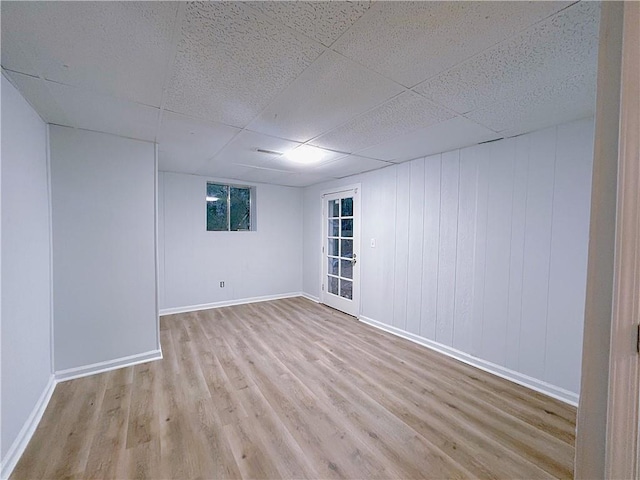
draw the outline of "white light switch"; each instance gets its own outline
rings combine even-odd
[[[375,238],[371,238],[370,243],[371,248],[375,248],[376,246],[376,242]]]

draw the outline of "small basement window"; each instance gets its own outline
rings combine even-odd
[[[206,225],[207,231],[250,231],[255,230],[255,214],[254,210],[255,194],[255,187],[213,183],[207,182],[206,203],[207,209]]]

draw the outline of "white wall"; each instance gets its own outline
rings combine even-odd
[[[362,183],[361,315],[576,394],[579,389],[588,239],[593,139],[593,120],[582,120],[513,138],[436,155],[335,182],[306,188],[304,196],[304,291],[313,296],[319,296],[320,192],[332,186],[357,182]],[[376,248],[369,248],[370,238],[376,238]]]
[[[52,377],[51,355],[50,262],[50,229],[47,168],[47,148],[46,125],[3,75],[1,79],[2,120],[1,171],[1,236],[2,254],[1,277],[1,315],[2,319],[1,342],[1,458],[6,469],[9,450],[20,441],[19,435],[46,389]]]
[[[206,232],[206,182],[214,179],[194,175],[167,173],[159,173],[159,225],[161,310],[173,309],[266,296],[294,293],[302,291],[302,189],[261,184],[256,185],[257,230],[249,232]],[[225,282],[225,288],[219,288],[220,280]]]
[[[100,133],[55,126],[50,127],[53,224],[54,334],[55,368],[56,372],[104,362],[113,362],[124,357],[146,354],[158,350],[155,244],[155,224],[156,173],[154,144]]]

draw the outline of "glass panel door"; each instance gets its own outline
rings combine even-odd
[[[323,263],[322,302],[352,315],[357,315],[359,311],[359,289],[358,280],[359,268],[357,254],[359,247],[357,235],[358,189],[354,189],[323,195]]]

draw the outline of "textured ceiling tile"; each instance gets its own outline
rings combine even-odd
[[[226,163],[231,163],[251,166],[271,168],[276,168],[276,159],[279,155],[295,148],[301,144],[298,143],[245,130],[239,134],[215,156],[214,161],[219,164]],[[270,151],[278,153],[272,154],[259,152],[258,149]]]
[[[322,53],[323,47],[315,42],[276,24],[241,4],[234,2],[196,2],[187,5],[173,73],[167,93],[167,108],[173,111],[208,120],[243,127],[252,119],[286,86],[292,81]]]
[[[286,174],[272,181],[279,185],[295,187],[304,187],[324,182],[333,179],[331,176],[308,173],[295,173],[291,174]]]
[[[464,113],[485,107],[504,98],[516,100],[545,85],[549,85],[575,75],[586,74],[596,77],[599,30],[598,31],[600,5],[596,2],[580,2],[531,28],[523,33],[416,87],[416,91],[440,104],[460,113]]]
[[[157,139],[159,146],[159,166],[162,171],[182,171],[192,173],[196,171],[204,164],[206,160],[211,158],[235,136],[241,130],[221,124],[212,124],[166,111],[162,114],[162,120]]]
[[[333,128],[381,103],[402,91],[402,87],[332,51],[327,51],[297,79],[255,120],[248,126],[253,130],[280,137],[304,142]]]
[[[49,119],[50,122],[143,140],[150,141],[155,141],[157,123],[160,109],[135,103],[83,89],[47,81],[41,83],[41,91],[36,93],[36,98],[47,97],[62,108],[63,117]]]
[[[160,106],[164,76],[171,45],[171,38],[178,5],[172,2],[2,2],[2,64],[5,68],[31,74],[39,74],[50,80],[87,88],[149,105]]]
[[[210,161],[198,170],[197,174],[201,175],[214,177],[222,179],[242,180],[246,174],[252,170],[249,167],[226,163],[218,163],[214,161]]]
[[[47,123],[54,123],[64,125],[71,125],[61,106],[53,99],[44,81],[36,77],[21,74],[14,72],[5,72],[24,97]]]
[[[391,140],[357,152],[360,155],[387,161],[401,162],[437,153],[448,151],[499,138],[503,135],[497,134],[489,129],[463,117],[455,117],[451,119],[424,129],[417,130],[411,133],[399,136]]]
[[[312,173],[326,175],[335,178],[341,178],[389,166],[390,163],[354,155],[350,155],[334,161],[327,163],[313,170]]]
[[[265,1],[252,1],[245,3],[252,8],[256,9],[275,20],[312,38],[326,46],[330,46],[337,39],[363,15],[370,7],[371,3],[367,1],[356,1],[352,2],[338,1],[329,2],[325,1],[311,2],[305,1],[297,2]]]
[[[409,87],[414,85],[472,56],[565,7],[571,2],[377,2],[351,29],[349,29],[334,45],[336,50],[372,69]]]
[[[413,92],[405,92],[376,108],[358,117],[330,132],[312,141],[313,145],[340,151],[353,152],[385,141],[399,135],[444,121],[453,117],[454,115]]]
[[[586,74],[568,78],[561,82],[557,82],[535,90],[517,98],[508,98],[482,109],[476,110],[465,116],[507,136],[511,136],[555,125],[578,118],[593,115],[595,111],[596,89],[596,75]]]

